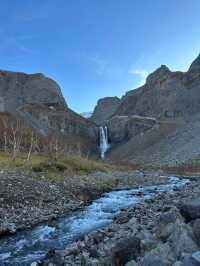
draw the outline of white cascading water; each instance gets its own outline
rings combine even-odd
[[[102,125],[99,129],[100,142],[100,146],[101,158],[103,159],[105,158],[105,154],[108,149],[109,149],[108,136],[108,130],[107,126],[102,127]]]

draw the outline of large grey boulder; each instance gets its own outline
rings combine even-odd
[[[147,254],[148,254],[150,258],[159,258],[161,262],[165,265],[171,265],[174,261],[175,259],[173,249],[171,249],[170,245],[167,243],[158,242],[156,248],[152,249],[151,251],[146,253]]]
[[[133,260],[125,264],[125,266],[138,266],[138,264]]]
[[[177,220],[174,224],[172,232],[167,240],[170,244],[170,246],[172,249],[174,253],[176,258],[180,258],[185,254],[189,254],[197,251],[198,249],[198,247],[194,240],[194,236],[192,230],[190,226],[179,220]]]
[[[123,265],[133,259],[136,259],[137,257],[140,253],[140,241],[137,237],[133,236],[129,237],[126,237],[128,238],[122,240],[117,243],[116,244],[112,251],[112,263],[115,265]]]
[[[180,209],[181,213],[187,220],[191,220],[195,219],[200,218],[200,198],[197,198],[195,199],[181,204]]]
[[[143,262],[142,261],[141,266],[166,266],[166,265],[159,256],[157,256],[151,253],[147,253],[144,257]]]
[[[198,251],[189,256],[186,256],[183,261],[181,265],[182,266],[200,266],[200,251]]]
[[[182,222],[181,222],[183,219],[179,211],[175,206],[173,209],[172,207],[169,211],[161,213],[157,220],[156,233],[157,237],[159,237],[162,241],[166,242],[170,235],[174,233],[175,228],[174,227],[176,223],[178,223],[182,226]]]
[[[200,219],[196,219],[192,224],[193,233],[195,237],[195,239],[198,245],[200,245]]]

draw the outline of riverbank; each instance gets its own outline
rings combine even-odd
[[[156,265],[163,266],[192,266],[199,265],[200,261],[200,218],[200,179],[198,178],[192,178],[190,183],[181,188],[177,187],[173,192],[167,193],[158,193],[154,198],[148,199],[144,203],[140,203],[123,210],[115,219],[113,223],[104,228],[100,229],[85,236],[83,240],[77,241],[66,247],[62,254],[51,251],[46,257],[42,265],[49,265],[50,261],[56,265],[76,265],[99,266],[108,266],[112,265],[121,266],[152,266]]]
[[[50,178],[43,173],[29,172],[18,170],[1,170],[0,175],[0,235],[12,234],[21,229],[29,228],[37,224],[54,219],[63,215],[66,215],[81,208],[100,196],[104,193],[109,191],[130,188],[136,186],[152,184],[158,184],[165,181],[165,178],[154,172],[130,171],[131,170],[121,171],[96,172],[84,175],[72,175],[64,176],[61,178]]]

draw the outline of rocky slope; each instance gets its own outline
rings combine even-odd
[[[121,99],[120,103],[116,110],[107,120],[110,141],[112,145],[109,154],[110,158],[128,160],[138,163],[157,164],[155,165],[166,164],[179,164],[200,155],[200,151],[198,148],[200,141],[199,121],[200,107],[200,56],[191,64],[188,72],[173,72],[163,65],[154,72],[148,76],[145,85],[137,89],[127,92],[125,96]]]
[[[16,72],[0,71],[0,115],[7,113],[11,114],[24,121],[37,132],[43,136],[47,136],[51,134],[55,134],[60,135],[69,140],[69,144],[80,143],[80,147],[83,144],[89,150],[95,150],[96,146],[96,128],[95,124],[85,119],[68,108],[60,89],[59,85],[51,79],[46,77],[42,74],[28,74]]]
[[[121,143],[117,145],[111,150],[111,154],[112,158],[123,159],[127,159],[135,163],[140,163],[148,165],[163,166],[177,166],[184,163],[198,159],[200,154],[200,140],[199,136],[200,132],[199,122],[200,115],[198,114],[191,119],[179,124],[172,122],[159,122],[151,129],[142,133],[138,135],[126,142]]]

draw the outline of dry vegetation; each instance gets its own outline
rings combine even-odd
[[[196,160],[191,160],[183,164],[172,167],[166,167],[164,170],[168,173],[172,173],[180,175],[189,176],[200,176],[200,158],[196,158]]]
[[[21,120],[7,114],[1,114],[0,119],[0,168],[9,170],[18,169],[28,171],[40,172],[49,177],[57,178],[61,178],[66,175],[83,175],[98,171],[106,172],[118,169],[121,170],[126,170],[132,167],[128,164],[123,162],[111,163],[107,164],[102,162],[91,159],[85,154],[84,155],[81,149],[81,145],[77,142],[75,148],[72,148],[67,144],[66,139],[53,133],[47,137],[41,136],[29,127]]]

